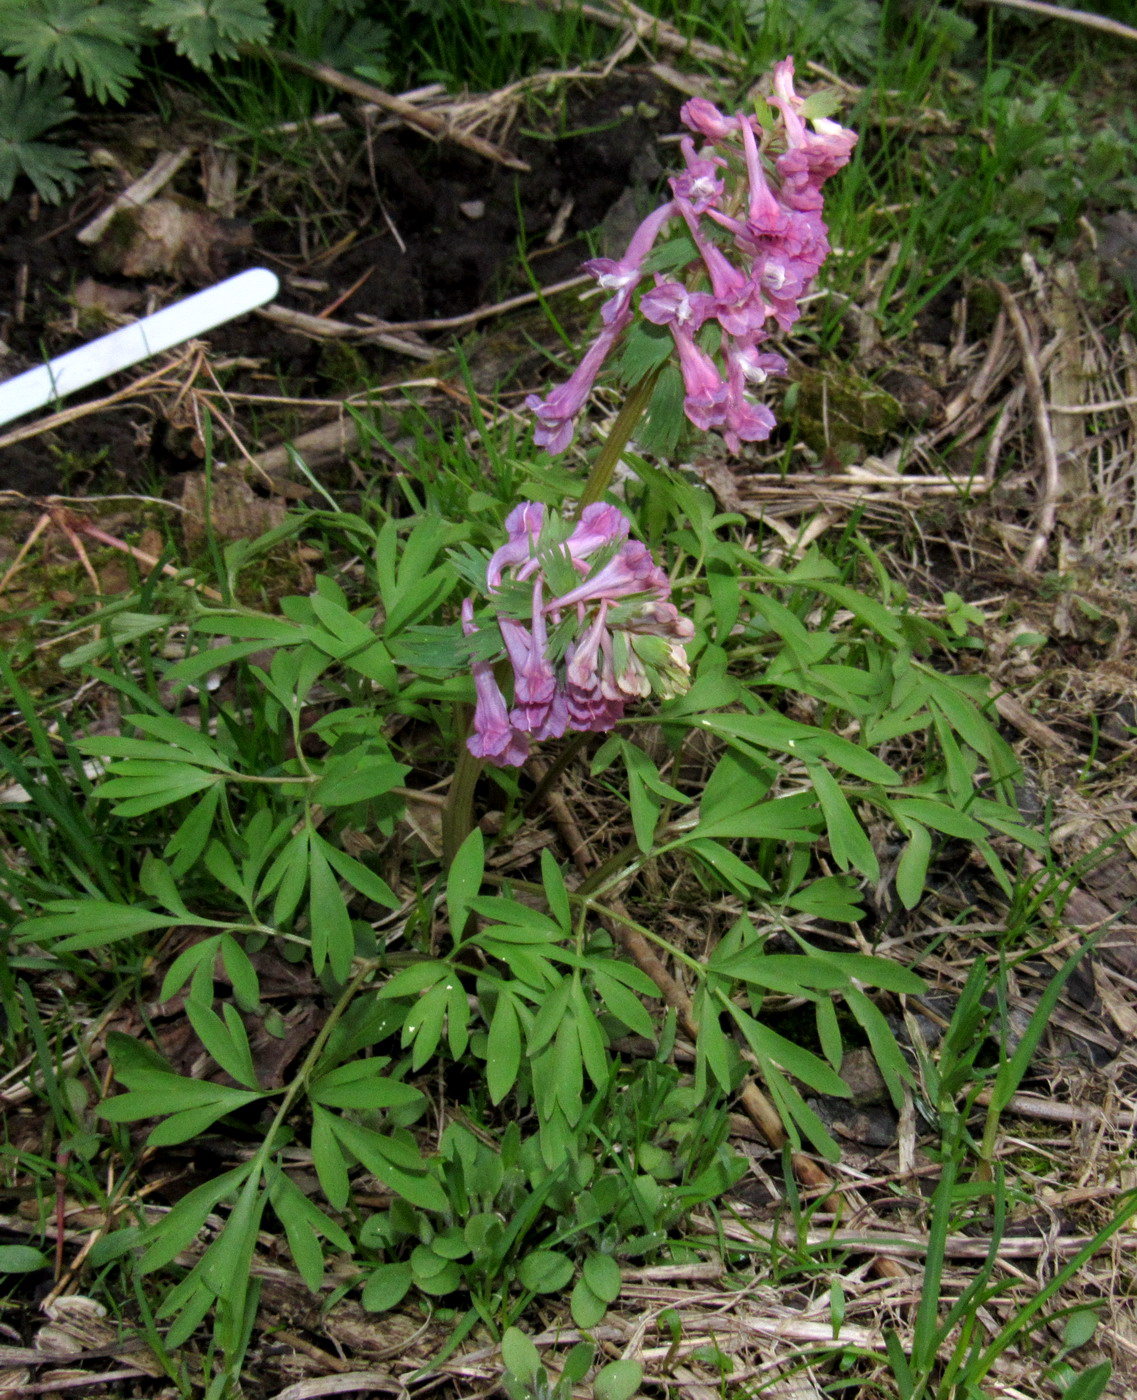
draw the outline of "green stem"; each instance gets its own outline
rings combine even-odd
[[[576,510],[578,520],[586,506],[598,502],[609,489],[617,464],[648,404],[660,371],[656,369],[644,376],[631,390],[618,413],[606,440],[591,469]]]
[[[473,800],[475,787],[484,762],[471,754],[466,744],[461,742],[457,763],[443,810],[441,819],[444,866],[448,869],[466,837],[473,828]]]
[[[322,1055],[333,1030],[364,983],[382,964],[370,959],[360,969],[341,995],[321,1029],[300,1068],[285,1092],[271,1126],[257,1155],[258,1170],[262,1170],[272,1152],[277,1134],[299,1094],[305,1090],[312,1073]]]

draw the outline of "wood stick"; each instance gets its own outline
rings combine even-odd
[[[1022,353],[1025,389],[1034,414],[1037,434],[1044,461],[1044,482],[1036,532],[1023,559],[1022,567],[1027,573],[1035,572],[1045,553],[1057,519],[1058,502],[1061,494],[1061,478],[1057,454],[1045,399],[1038,357],[1024,317],[1009,288],[1001,281],[995,279],[992,283],[1010,320]]]
[[[487,159],[511,169],[526,172],[530,170],[529,164],[483,138],[457,129],[436,113],[422,110],[406,100],[352,75],[342,73],[325,63],[306,60],[286,52],[274,49],[268,51],[269,56],[283,66],[290,67],[328,85],[392,113],[409,125],[434,140],[449,140]]]

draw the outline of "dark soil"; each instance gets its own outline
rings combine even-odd
[[[138,309],[159,307],[214,279],[257,265],[269,266],[282,278],[279,305],[363,326],[367,317],[394,323],[456,316],[532,288],[518,252],[524,248],[533,279],[545,286],[572,275],[590,251],[589,236],[636,186],[648,197],[664,166],[655,154],[657,137],[675,130],[681,95],[633,71],[606,82],[565,89],[556,114],[525,118],[501,142],[530,165],[529,173],[512,171],[449,143],[434,144],[404,127],[368,133],[348,103],[344,130],[308,138],[324,144],[325,169],[339,172],[338,185],[318,171],[261,170],[234,219],[217,220],[204,207],[203,159],[188,162],[161,196],[183,202],[207,221],[207,245],[156,274],[126,276],[110,237],[88,247],[75,234],[118,193],[121,183],[96,175],[67,207],[49,209],[21,190],[0,211],[0,377],[12,375],[98,335],[114,324],[76,306],[76,289],[88,279],[112,293],[134,292]],[[163,479],[200,465],[200,446],[181,424],[170,424],[161,402],[137,401],[0,449],[0,486],[30,494],[80,494],[111,488],[160,490]],[[229,391],[329,399],[415,367],[406,359],[373,346],[315,340],[252,314],[209,335],[210,355],[223,358],[219,378]],[[138,123],[122,122],[94,132],[92,144],[109,148],[135,176],[154,158],[153,130],[132,150]],[[263,414],[256,425],[241,424],[253,449],[308,424],[265,425]],[[87,391],[99,398],[137,377],[138,370]],[[451,332],[425,336],[443,352],[452,344]],[[318,199],[303,186],[320,179]],[[172,148],[185,137],[171,132]]]

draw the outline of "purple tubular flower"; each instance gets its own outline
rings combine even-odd
[[[763,335],[750,342],[730,339],[725,346],[728,368],[731,374],[737,373],[742,380],[751,385],[763,384],[770,375],[786,375],[787,365],[785,358],[779,354],[759,351],[756,345],[767,338]]]
[[[592,626],[582,639],[571,647],[567,659],[565,694],[570,725],[577,730],[600,732],[609,731],[623,715],[625,703],[613,686],[604,684],[604,670],[611,671],[611,640],[606,624],[607,602],[602,602]]]
[[[691,333],[683,327],[673,324],[670,328],[676,343],[685,390],[684,409],[687,416],[696,426],[705,431],[722,425],[730,389],[710,355],[697,345]]]
[[[538,395],[529,395],[524,403],[538,418],[538,426],[534,433],[535,442],[554,455],[566,449],[574,435],[576,419],[588,398],[597,374],[618,338],[632,318],[630,305],[626,302],[619,316],[605,325],[568,381],[555,389],[543,400]]]
[[[558,737],[565,731],[568,715],[559,700],[556,674],[547,656],[547,631],[542,598],[543,581],[539,576],[534,583],[531,632],[515,620],[500,616],[499,621],[507,653],[514,668],[514,706],[509,718],[516,729],[542,737]]]
[[[604,328],[571,380],[542,399],[532,395],[526,403],[537,415],[536,441],[555,453],[568,445],[601,363],[632,319],[635,300],[645,320],[671,329],[685,386],[684,411],[696,428],[719,430],[731,451],[768,436],[774,423],[769,410],[751,400],[750,392],[767,374],[782,372],[781,360],[754,352],[770,320],[786,332],[799,319],[801,303],[830,250],[822,209],[821,185],[848,161],[858,137],[831,120],[805,117],[806,101],[795,93],[793,59],[775,64],[770,104],[776,119],[764,124],[751,114],[728,115],[704,97],[689,100],[679,115],[691,133],[679,141],[684,168],[670,178],[671,199],[643,220],[621,258],[597,258],[584,265],[612,295],[600,310]],[[682,217],[697,251],[685,269],[655,275],[653,287],[642,290],[646,256],[669,220]],[[694,338],[711,318],[721,327],[722,338],[709,354]],[[730,235],[728,244],[711,224]],[[677,240],[668,252],[683,248]]]
[[[574,563],[579,565],[598,550],[618,540],[626,539],[630,529],[628,520],[617,507],[595,502],[585,507],[577,525],[565,546]]]
[[[712,287],[713,301],[705,313],[715,317],[727,332],[734,335],[751,336],[760,332],[768,313],[758,283],[733,265],[722,250],[704,235],[692,208],[681,203],[680,208],[700,254]],[[719,218],[717,211],[710,209],[711,217]],[[656,319],[645,310],[650,319]]]
[[[573,607],[599,602],[605,604],[620,598],[642,593],[650,594],[659,599],[666,599],[670,592],[670,583],[665,572],[655,564],[647,547],[638,541],[630,540],[625,543],[614,558],[576,588],[550,601],[546,606],[546,612],[562,613]]]
[[[778,159],[776,167],[783,182],[783,196],[792,207],[805,210],[819,210],[823,204],[819,186],[847,163],[858,138],[856,134],[825,118],[812,118],[814,131],[808,131],[800,114],[803,101],[794,90],[794,65],[792,56],[774,66],[774,96],[768,100],[780,110],[784,121],[789,150]]]
[[[690,129],[712,141],[719,141],[728,136],[738,128],[740,117],[727,117],[709,99],[694,97],[684,104],[680,111],[680,120]]]
[[[615,290],[616,294],[605,303],[601,312],[603,327],[568,381],[550,392],[543,400],[537,395],[529,395],[524,403],[539,419],[534,441],[554,455],[564,450],[573,438],[576,419],[587,400],[597,374],[620,336],[632,319],[631,297],[642,274],[642,263],[662,228],[674,213],[673,202],[661,206],[646,217],[635,232],[621,260],[595,259],[585,264],[585,269],[596,276],[601,286]]]
[[[504,569],[528,559],[532,551],[532,545],[538,537],[544,522],[544,504],[528,502],[517,507],[507,516],[505,524],[509,540],[492,555],[487,566],[487,583],[492,590],[498,586]]]
[[[510,722],[504,697],[494,678],[492,666],[488,662],[473,660],[472,671],[477,698],[472,732],[467,739],[467,747],[473,756],[486,759],[501,765],[521,766],[528,756],[529,748],[527,737],[515,729]],[[478,631],[473,621],[473,604],[468,598],[462,605],[462,625],[467,637]]]
[[[681,283],[664,281],[657,273],[657,286],[642,295],[640,301],[640,313],[653,324],[686,327],[693,333],[697,332],[707,318],[716,312],[716,299],[706,293],[690,292]]]
[[[561,737],[567,730],[605,732],[622,718],[628,701],[655,693],[667,698],[688,688],[689,671],[684,644],[694,636],[694,626],[669,602],[670,582],[643,543],[628,538],[630,522],[617,507],[602,503],[588,505],[561,548],[560,559],[587,576],[577,587],[546,602],[550,587],[544,570],[553,563],[557,548],[539,549],[545,514],[542,506],[525,502],[507,518],[508,542],[495,552],[487,569],[489,601],[518,598],[515,589],[503,592],[503,582],[531,581],[532,591],[528,618],[510,616],[498,609],[497,622],[513,674],[513,707],[509,710],[488,661],[472,661],[477,700],[473,731],[467,741],[471,753],[499,764],[521,765],[528,755],[530,741]],[[462,627],[468,636],[476,632],[472,599],[462,604]],[[558,624],[558,641],[554,647],[548,635],[550,617]],[[602,551],[617,549],[606,562]]]
[[[687,168],[682,174],[671,178],[669,182],[677,202],[690,208],[696,215],[700,215],[719,202],[724,192],[724,182],[718,172],[726,163],[720,158],[709,158],[696,154],[691,137],[683,137],[680,144]]]

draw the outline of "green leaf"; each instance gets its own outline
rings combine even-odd
[[[649,1013],[633,992],[615,979],[599,972],[593,971],[593,983],[597,994],[608,1011],[632,1031],[649,1039],[653,1039],[655,1035],[655,1026]]]
[[[800,1141],[799,1128],[819,1153],[832,1163],[841,1159],[840,1148],[816,1114],[792,1085],[772,1062],[766,1061],[763,1065],[763,1071],[767,1086],[784,1123],[791,1141],[796,1148]]]
[[[826,1060],[839,1073],[843,1058],[843,1042],[836,1010],[832,1000],[827,997],[819,997],[815,1004],[815,1016],[820,1044]]]
[[[542,881],[551,914],[567,936],[571,933],[572,924],[570,902],[563,875],[557,861],[546,847],[541,853]]]
[[[849,1096],[850,1090],[832,1067],[808,1050],[795,1044],[760,1022],[720,994],[720,1002],[732,1015],[742,1031],[752,1051],[761,1064],[772,1061],[817,1092],[844,1098]]]
[[[381,1312],[395,1308],[403,1299],[414,1281],[410,1263],[400,1262],[381,1265],[375,1268],[369,1276],[362,1292],[361,1302],[366,1311]]]
[[[443,1213],[448,1209],[447,1198],[425,1162],[418,1159],[419,1171],[406,1171],[407,1149],[398,1150],[400,1145],[369,1129],[353,1124],[342,1118],[332,1118],[330,1125],[332,1131],[342,1144],[347,1147],[366,1169],[392,1190],[422,1209]]]
[[[59,946],[59,951],[74,951],[99,947],[158,928],[168,928],[182,924],[185,920],[132,906],[119,905],[106,901],[92,899],[50,901],[44,906],[51,913],[15,924],[13,931],[19,941],[43,941],[59,938],[65,939]]]
[[[276,896],[273,907],[272,917],[274,924],[287,926],[293,918],[306,890],[308,882],[310,829],[306,826],[293,835],[282,849],[266,873],[257,898],[258,903],[275,890]]]
[[[7,56],[17,59],[31,81],[50,71],[81,79],[85,92],[101,101],[124,102],[131,82],[139,73],[140,33],[131,10],[112,3],[92,3],[88,0],[38,0],[24,5],[4,5],[2,49]]]
[[[313,1105],[313,1124],[311,1134],[311,1148],[315,1169],[325,1196],[333,1208],[341,1211],[345,1209],[350,1195],[350,1188],[347,1165],[334,1131],[336,1117],[317,1105]]]
[[[248,1011],[255,1011],[259,1008],[260,992],[259,981],[255,968],[245,951],[232,935],[226,933],[221,936],[220,945],[223,965],[232,985],[235,997],[241,1006]]]
[[[910,823],[919,823],[946,834],[974,842],[983,842],[987,835],[985,828],[972,818],[945,804],[928,799],[907,797],[893,799],[891,805],[893,812],[906,830],[911,830]]]
[[[271,1203],[285,1230],[292,1256],[307,1286],[315,1293],[323,1282],[324,1266],[323,1253],[318,1237],[322,1234],[334,1247],[350,1253],[352,1242],[340,1226],[316,1207],[291,1179],[277,1167],[270,1167],[269,1172]]]
[[[650,854],[654,843],[654,833],[661,814],[661,801],[648,791],[641,775],[630,762],[627,766],[628,793],[633,829],[637,845],[643,854]]]
[[[717,973],[793,997],[809,996],[812,990],[836,990],[848,985],[848,976],[820,957],[792,954],[765,954],[759,945],[749,944],[732,952],[721,954],[721,943],[707,965]]]
[[[1098,1400],[1104,1393],[1112,1377],[1112,1367],[1110,1362],[1104,1361],[1075,1376],[1063,1392],[1062,1400]]]
[[[626,1358],[607,1363],[596,1375],[593,1382],[593,1390],[594,1400],[631,1400],[641,1385],[644,1370],[640,1363]]]
[[[518,1274],[520,1281],[525,1288],[535,1293],[558,1293],[566,1287],[573,1274],[572,1262],[566,1255],[553,1250],[537,1250],[525,1256],[520,1263]]]
[[[859,901],[860,891],[850,875],[829,875],[810,882],[787,896],[785,902],[788,907],[836,922],[859,922],[864,916],[864,911]]]
[[[903,1107],[903,1084],[912,1082],[913,1076],[892,1030],[883,1014],[867,996],[857,988],[849,988],[845,994],[846,1003],[868,1036],[873,1053],[897,1110]]]
[[[225,1070],[233,1079],[251,1089],[259,1089],[246,1031],[235,1008],[229,1002],[223,1005],[224,1022],[210,1006],[196,1001],[192,995],[185,1003],[186,1014],[204,1047],[221,1068]]]
[[[177,886],[173,871],[165,862],[148,852],[145,856],[139,876],[139,884],[144,893],[175,915],[191,921],[192,917],[186,907]]]
[[[1089,1308],[1079,1308],[1069,1314],[1064,1321],[1062,1339],[1064,1348],[1068,1350],[1076,1350],[1091,1341],[1099,1325],[1100,1318],[1096,1310]]]
[[[417,1071],[434,1055],[440,1042],[449,1006],[453,972],[449,978],[439,982],[421,997],[407,1013],[401,1037],[401,1044],[405,1047],[413,1041],[413,1049],[411,1058],[412,1070]]]
[[[135,774],[128,776],[116,776],[106,780],[98,787],[96,795],[101,798],[118,798],[111,810],[115,816],[126,818],[140,816],[190,797],[223,781],[219,776],[183,764],[171,762],[162,766],[162,771],[153,775]],[[121,764],[115,768],[116,775],[124,770]]]
[[[737,1059],[720,1025],[717,1005],[711,1000],[704,985],[696,994],[694,1001],[694,1014],[698,1029],[696,1045],[696,1087],[701,1097],[705,1090],[708,1068],[721,1089],[728,1093],[733,1089],[734,1070]]]
[[[769,892],[770,888],[769,882],[750,865],[725,846],[716,841],[689,837],[684,843],[684,849],[706,865],[730,887],[740,894],[750,891]]]
[[[581,1059],[594,1085],[600,1089],[606,1087],[612,1072],[607,1052],[608,1044],[607,1039],[584,992],[578,977],[573,983],[571,997],[576,1033],[580,1048]]]
[[[453,970],[448,962],[433,960],[424,960],[404,968],[392,975],[380,989],[378,994],[380,999],[397,998],[414,996],[437,984],[440,980],[453,975]]]
[[[207,1216],[224,1199],[235,1191],[254,1168],[251,1160],[192,1190],[145,1232],[145,1239],[150,1247],[136,1267],[142,1275],[167,1266],[180,1253],[189,1247],[200,1234]]]
[[[130,1074],[130,1090],[125,1094],[103,1101],[98,1110],[99,1116],[109,1121],[124,1122],[161,1117],[167,1119],[152,1131],[149,1141],[160,1146],[187,1140],[224,1115],[264,1098],[264,1094],[155,1071],[135,1071]]]
[[[311,800],[326,806],[343,806],[366,801],[386,793],[400,784],[410,771],[408,767],[382,755],[370,755],[365,761],[349,760],[352,764],[349,772],[327,772],[312,789]]]
[[[853,978],[864,984],[901,994],[920,995],[928,991],[925,980],[896,960],[868,954],[835,952],[811,949],[809,956],[825,962],[838,969],[845,978]]]
[[[402,903],[384,880],[361,862],[313,833],[313,843],[318,844],[323,854],[334,871],[364,897],[387,908],[398,909]]]
[[[179,53],[199,68],[209,71],[215,58],[235,58],[241,44],[260,46],[269,43],[273,33],[273,22],[262,0],[159,0],[148,0],[140,18],[148,28],[164,33]]]
[[[608,1304],[614,1302],[620,1293],[622,1283],[619,1266],[611,1255],[591,1252],[584,1260],[583,1269],[583,1276],[594,1293]]]
[[[232,771],[232,765],[218,753],[212,741],[200,730],[175,717],[166,715],[130,714],[123,717],[123,723],[133,725],[164,745],[164,755],[168,758],[173,750],[175,758],[186,756],[199,766],[215,768],[222,771]],[[91,745],[88,751],[98,753],[108,751],[101,746],[110,741],[104,739],[95,738],[82,742]],[[136,741],[125,739],[118,741],[122,746]]]
[[[202,797],[191,805],[189,812],[168,840],[163,852],[165,859],[170,862],[170,870],[173,877],[178,879],[185,875],[198,861],[207,844],[223,789],[219,783],[205,791]]]
[[[49,130],[73,119],[74,107],[65,82],[54,75],[36,82],[23,75],[0,74],[0,202],[8,202],[16,180],[21,173],[31,180],[41,198],[56,205],[78,185],[77,172],[87,164],[81,150],[40,139]]]
[[[608,1302],[597,1294],[590,1286],[584,1276],[577,1280],[571,1294],[570,1301],[571,1315],[576,1326],[582,1329],[589,1329],[598,1325],[606,1315],[608,1308]]]
[[[354,936],[347,906],[326,854],[327,843],[312,831],[309,843],[309,911],[313,969],[318,976],[327,962],[334,977],[344,983],[349,978],[355,949]]]
[[[540,1357],[536,1347],[530,1338],[515,1327],[511,1326],[503,1333],[501,1344],[502,1358],[507,1370],[526,1383],[533,1381],[541,1368]]]
[[[457,1290],[462,1285],[462,1271],[454,1261],[436,1254],[427,1246],[419,1244],[411,1254],[410,1265],[414,1281],[420,1290],[432,1296],[444,1296]]]
[[[50,1266],[50,1259],[40,1251],[29,1246],[19,1245],[0,1245],[0,1273],[31,1273]]]
[[[932,849],[932,838],[926,826],[907,818],[903,824],[909,838],[898,864],[895,879],[897,894],[906,909],[911,910],[917,906],[924,892]]]
[[[478,895],[482,883],[484,871],[484,838],[480,828],[475,825],[462,843],[451,863],[446,882],[446,898],[452,944],[458,946],[463,936],[468,918],[470,898]]]
[[[753,839],[776,838],[785,842],[808,843],[816,840],[820,821],[811,793],[797,793],[768,801],[705,821],[701,820],[688,839]]]
[[[837,766],[869,782],[891,785],[902,781],[895,771],[867,750],[830,732],[794,721],[771,711],[758,715],[702,716],[701,726],[729,737],[739,737],[765,748],[770,748],[793,755],[819,753]]]
[[[521,1044],[519,1019],[513,994],[503,988],[499,993],[487,1039],[486,1064],[486,1081],[492,1104],[499,1104],[515,1083],[520,1064]]]
[[[410,1085],[383,1076],[380,1072],[388,1060],[380,1059],[354,1060],[331,1071],[313,1082],[308,1093],[314,1102],[330,1107],[376,1110],[394,1107],[405,1107],[422,1103],[422,1092]]]
[[[827,769],[817,764],[809,764],[809,774],[825,816],[831,852],[840,869],[847,870],[851,867],[875,882],[880,876],[879,865],[870,840],[854,813],[842,790]]]
[[[204,852],[204,864],[206,868],[223,887],[245,903],[245,887],[231,854],[227,847],[218,840],[212,840]]]
[[[230,1213],[223,1231],[207,1249],[197,1266],[196,1272],[219,1299],[243,1302],[249,1282],[252,1260],[261,1218],[269,1195],[262,1187],[259,1172],[252,1172],[245,1182]]]

